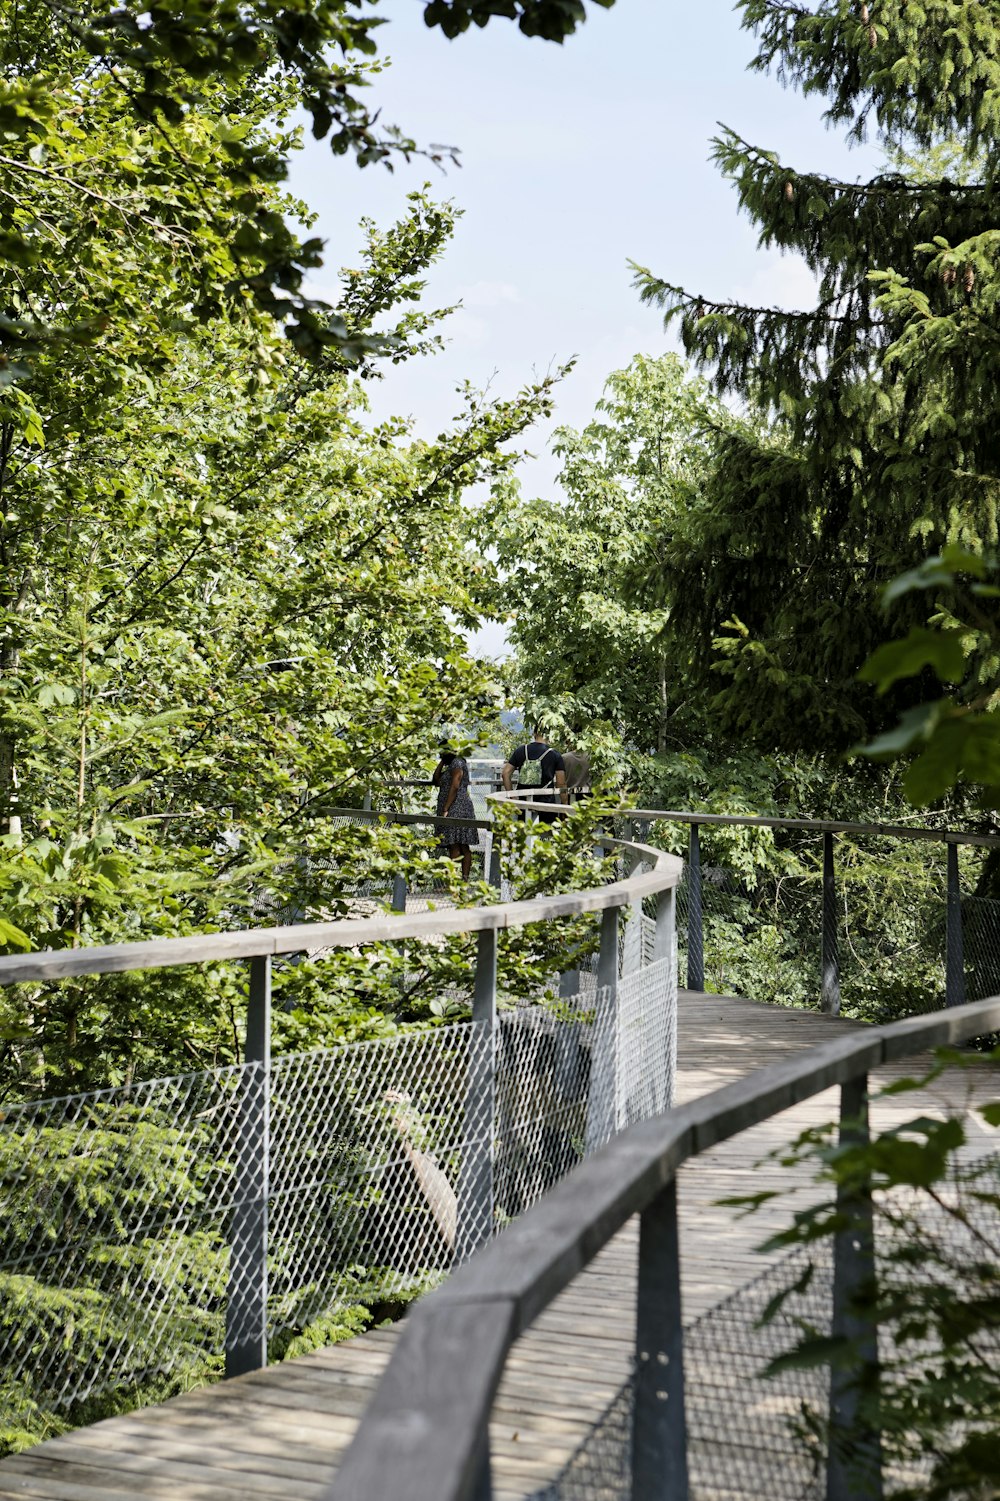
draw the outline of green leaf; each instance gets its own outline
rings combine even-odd
[[[23,951],[29,951],[33,948],[31,940],[25,932],[5,918],[0,917],[0,944],[9,947],[13,947]]]
[[[793,1349],[778,1356],[769,1362],[765,1369],[767,1376],[774,1376],[786,1371],[815,1369],[820,1366],[840,1366],[850,1358],[852,1348],[850,1340],[842,1336],[812,1336],[802,1339]]]
[[[949,545],[943,549],[941,554],[924,560],[919,566],[898,576],[885,586],[882,596],[883,605],[887,607],[915,590],[926,590],[953,584],[959,574],[967,573],[978,579],[984,578],[987,566],[981,554],[976,553],[957,545]]]
[[[917,806],[926,806],[939,800],[958,782],[967,741],[972,728],[967,720],[950,718],[935,727],[926,748],[908,767],[903,777],[902,790],[909,801]]]
[[[921,740],[927,740],[937,725],[943,712],[951,705],[949,699],[916,706],[904,712],[894,728],[876,737],[873,741],[852,748],[851,754],[864,755],[873,759],[893,759],[910,749]]]
[[[884,694],[896,681],[916,675],[926,667],[931,667],[942,681],[955,683],[960,682],[966,671],[965,633],[959,630],[933,630],[913,626],[905,638],[882,645],[871,655],[858,674],[859,680],[875,683],[880,694]]]

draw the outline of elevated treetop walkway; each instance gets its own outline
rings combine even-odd
[[[70,974],[202,960],[248,958],[251,965],[251,1036],[265,1055],[270,957],[340,943],[355,947],[374,934],[392,940],[473,931],[479,934],[472,1026],[488,1044],[483,1070],[464,1059],[460,1096],[466,1125],[422,1162],[411,1138],[401,1155],[418,1187],[413,1206],[438,1226],[445,1218],[427,1190],[432,1167],[451,1185],[452,1250],[483,1243],[516,1178],[520,1208],[531,1202],[524,1192],[522,1092],[504,1116],[503,1058],[518,1055],[495,1014],[495,934],[516,922],[604,912],[600,960],[565,1031],[541,1024],[545,1047],[531,1054],[530,1073],[547,1066],[558,1087],[533,1120],[546,1143],[548,1177],[536,1175],[535,1188],[554,1188],[393,1329],[73,1433],[0,1464],[0,1497],[327,1496],[332,1467],[356,1425],[391,1346],[396,1352],[383,1386],[330,1494],[337,1497],[682,1496],[689,1468],[698,1494],[706,1460],[697,1428],[687,1441],[677,1252],[676,1176],[680,1174],[688,1320],[735,1291],[751,1274],[750,1246],[760,1236],[756,1224],[737,1230],[714,1202],[735,1187],[761,1182],[752,1165],[765,1149],[788,1141],[808,1108],[830,1085],[841,1084],[849,1118],[859,1120],[869,1071],[897,1065],[919,1049],[1000,1028],[1000,1001],[882,1029],[682,992],[680,1077],[682,1098],[729,1074],[748,1077],[665,1115],[655,1109],[660,1058],[651,1058],[652,1075],[634,1074],[628,1034],[671,1047],[671,1027],[648,1030],[647,1010],[674,1003],[655,977],[674,963],[674,896],[681,868],[671,858],[632,843],[624,851],[639,872],[595,891],[477,910],[387,917],[0,961],[0,980],[51,978],[64,962]],[[268,1249],[260,1231],[282,1223],[279,1207],[290,1185],[259,1171],[262,1120],[287,1102],[267,1090],[270,1056],[258,1056],[241,1070],[234,1099],[235,1191],[222,1206],[218,1234],[230,1249],[227,1353],[231,1371],[259,1364],[269,1320]],[[610,1423],[613,1476],[587,1481],[586,1458],[571,1461],[588,1428]],[[592,1151],[610,1142],[560,1182],[572,1155],[558,1158],[547,1134],[557,1120]],[[838,1247],[837,1288],[843,1293],[865,1270],[865,1248]],[[688,1410],[728,1412],[689,1372]],[[638,1379],[623,1406],[619,1392],[628,1370],[637,1307]],[[642,1216],[638,1279],[629,1216]],[[835,1392],[835,1418],[846,1430],[857,1422]],[[942,1100],[902,1100],[903,1112],[942,1107]],[[642,901],[658,898],[658,919],[642,914]],[[837,1031],[819,1054],[799,1050]],[[578,1074],[568,1076],[566,1043],[571,1040]],[[539,1043],[540,1018],[521,1018]],[[789,1050],[799,1055],[755,1071]],[[493,1466],[487,1434],[493,1407]],[[697,1357],[699,1324],[688,1339]]]

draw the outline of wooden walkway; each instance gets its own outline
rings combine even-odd
[[[319,1500],[392,1351],[396,1332],[389,1328],[238,1380],[195,1391],[153,1408],[61,1437],[0,1463],[0,1501],[27,1496],[46,1501],[264,1501]],[[637,1236],[629,1225],[516,1346],[495,1406],[492,1437],[497,1501],[523,1501],[553,1479],[628,1374],[631,1351]],[[830,1091],[697,1158],[681,1172],[684,1311],[688,1323],[759,1273],[767,1263],[752,1249],[771,1228],[788,1220],[788,1199],[744,1221],[714,1203],[721,1197],[788,1183],[788,1172],[759,1161],[809,1124],[834,1119],[837,1093]],[[731,998],[681,992],[678,1103],[823,1041],[852,1023]],[[965,1102],[970,1085],[980,1099],[1000,1095],[998,1072],[985,1067],[944,1076],[931,1090],[878,1102],[872,1114],[876,1127]],[[973,1128],[979,1150],[986,1150],[998,1134],[981,1125]],[[893,1073],[917,1073],[918,1062],[911,1059]]]

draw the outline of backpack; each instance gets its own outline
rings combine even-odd
[[[548,748],[543,749],[541,755],[534,758],[530,757],[529,746],[525,745],[525,759],[518,771],[518,789],[535,789],[550,784],[543,779],[543,770],[542,763]]]

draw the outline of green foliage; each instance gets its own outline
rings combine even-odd
[[[4,139],[0,167],[0,345],[5,379],[24,379],[38,349],[53,341],[101,343],[128,335],[128,311],[117,293],[146,245],[162,294],[186,288],[174,316],[202,321],[231,306],[285,323],[293,347],[318,361],[331,355],[348,364],[397,349],[392,336],[358,334],[347,312],[310,298],[303,292],[303,277],[321,263],[322,242],[300,238],[292,223],[311,216],[275,199],[298,133],[260,128],[265,116],[282,120],[298,106],[310,117],[313,136],[328,139],[334,155],[351,154],[361,167],[419,153],[436,162],[456,155],[445,148],[423,148],[365,104],[364,92],[379,68],[378,41],[388,7],[351,0],[308,0],[291,6],[280,0],[172,0],[148,10],[92,0],[80,7],[6,0],[0,8],[0,133]],[[436,1],[425,6],[425,20],[449,37],[496,17],[517,18],[522,34],[563,41],[586,16],[582,0],[525,0],[504,4]],[[96,257],[93,229],[104,220],[126,241],[125,257]],[[61,278],[68,269],[93,277],[92,293],[78,302],[65,297]],[[65,204],[74,200],[91,222],[81,236],[65,233]],[[22,272],[48,272],[47,293],[34,295],[23,285]],[[103,116],[114,120],[119,134],[110,149],[101,128]],[[187,263],[191,277],[175,278],[177,260]]]
[[[0,1176],[5,1208],[2,1230],[4,1384],[15,1399],[0,1430],[0,1450],[8,1451],[134,1403],[146,1387],[146,1400],[165,1397],[219,1368],[228,1257],[226,1245],[210,1226],[197,1227],[198,1208],[209,1202],[215,1174],[206,1125],[188,1131],[167,1119],[157,1124],[139,1107],[110,1106],[99,1100],[89,1103],[86,1123],[70,1118],[6,1130],[0,1140]],[[127,1372],[113,1377],[123,1352],[128,1352]],[[196,1220],[193,1227],[177,1222],[181,1209]]]
[[[28,387],[9,387],[0,416],[0,863],[4,948],[55,947],[189,933],[259,921],[262,904],[311,916],[344,914],[364,869],[394,872],[409,855],[397,832],[377,827],[353,831],[318,814],[332,805],[360,805],[364,792],[411,773],[437,737],[435,725],[461,718],[474,730],[494,719],[495,688],[467,653],[462,632],[482,618],[473,592],[483,568],[462,499],[469,486],[502,478],[518,460],[517,437],[551,406],[551,378],[510,399],[488,400],[468,389],[454,424],[433,443],[413,441],[403,422],[365,423],[364,362],[348,375],[340,358],[311,363],[253,317],[220,309],[204,327],[176,315],[197,291],[195,262],[171,260],[150,228],[150,252],[123,264],[114,210],[92,224],[86,200],[60,184],[60,213],[88,237],[97,264],[125,291],[136,360],[123,360],[123,343],[38,346]],[[221,970],[88,980],[5,992],[0,1010],[0,1085],[41,1092],[231,1061],[237,1054],[242,1004],[236,975]],[[384,232],[369,224],[365,262],[345,273],[345,317],[355,334],[389,318],[398,359],[433,349],[437,314],[417,307],[426,270],[444,250],[455,214],[416,193],[401,223]],[[353,1028],[345,980],[315,1032]],[[94,147],[128,134],[110,105],[93,119]],[[67,267],[63,281],[83,299],[94,289],[79,267]],[[357,1026],[374,1005],[361,995]],[[37,270],[39,296],[51,273]],[[47,221],[43,184],[37,215]]]
[[[798,1274],[772,1301],[764,1317],[769,1320],[790,1307],[829,1253],[831,1238],[843,1233],[864,1234],[864,1201],[869,1188],[876,1196],[877,1281],[860,1285],[851,1309],[854,1319],[873,1323],[879,1331],[880,1372],[877,1384],[864,1379],[862,1346],[848,1337],[828,1338],[805,1326],[793,1346],[771,1363],[771,1372],[828,1364],[855,1375],[862,1421],[880,1430],[887,1469],[898,1467],[906,1482],[892,1492],[913,1501],[936,1501],[994,1492],[996,1481],[996,1442],[1000,1424],[1000,1381],[994,1350],[1000,1330],[1000,1166],[997,1155],[969,1156],[967,1122],[954,1116],[943,1119],[920,1117],[864,1140],[836,1141],[832,1127],[810,1129],[778,1155],[785,1166],[809,1166],[835,1195],[796,1211],[788,1227],[767,1241],[767,1249],[799,1247]],[[968,1054],[942,1051],[929,1074],[893,1083],[886,1093],[899,1094],[931,1084],[945,1068],[969,1063]],[[825,1443],[830,1440],[826,1413],[806,1412],[805,1427]],[[1000,1121],[1000,1106],[995,1101],[974,1107],[988,1125]],[[753,1214],[767,1195],[729,1201]]]
[[[516,901],[600,887],[615,876],[613,856],[599,857],[594,853],[598,835],[621,805],[621,797],[613,790],[597,794],[574,806],[568,816],[557,815],[553,824],[527,822],[512,803],[494,805],[495,837],[502,841],[503,856]],[[598,949],[600,926],[598,914],[509,928],[501,932],[498,947],[498,984],[500,993],[509,999],[546,995],[553,999],[560,973],[576,969]]]
[[[584,0],[431,0],[425,7],[425,20],[428,26],[439,26],[446,37],[453,38],[467,30],[471,23],[483,28],[492,19],[499,17],[516,20],[520,31],[526,36],[536,36],[559,43],[574,32],[587,16]],[[604,9],[612,8],[616,0],[591,0]]]
[[[901,677],[915,677],[930,666],[939,679],[959,685],[957,694],[924,701],[904,714],[895,727],[858,749],[871,759],[909,759],[901,787],[909,800],[917,806],[936,803],[963,782],[978,790],[979,805],[995,809],[1000,797],[1000,718],[996,713],[1000,674],[994,601],[998,595],[996,559],[952,546],[892,582],[884,596],[887,607],[905,596],[935,591],[931,629],[912,630],[906,640],[887,643],[868,660],[861,673],[883,693]]]
[[[684,667],[671,649],[661,578],[665,558],[695,507],[725,413],[701,383],[686,378],[682,361],[670,354],[657,359],[637,356],[627,368],[610,375],[593,421],[581,432],[560,428],[553,445],[562,462],[560,500],[523,500],[515,489],[503,489],[483,516],[484,533],[496,539],[498,574],[486,598],[495,610],[508,612],[515,655],[510,691],[540,714],[557,739],[587,749],[594,773],[631,782],[645,753],[676,741],[693,689]]]
[[[770,431],[734,430],[726,440],[700,515],[669,583],[672,598],[686,602],[686,617],[672,617],[685,643],[714,642],[700,660],[723,676],[712,706],[722,731],[750,736],[762,748],[846,749],[926,700],[926,677],[901,679],[878,701],[855,674],[885,635],[877,592],[924,551],[959,546],[977,552],[997,544],[997,474],[992,417],[997,376],[991,331],[998,292],[995,122],[1000,74],[1000,29],[993,9],[981,3],[880,4],[870,15],[828,0],[803,9],[763,0],[746,0],[739,9],[761,43],[755,65],[828,100],[830,118],[861,136],[874,124],[889,143],[893,168],[859,184],[810,173],[726,129],[716,142],[716,158],[766,246],[801,256],[818,281],[816,305],[800,311],[745,306],[690,292],[637,267],[639,292],[677,322],[686,351],[712,370],[717,390],[736,393],[772,425]],[[907,594],[898,602],[895,622],[900,634],[925,627],[916,598]]]

